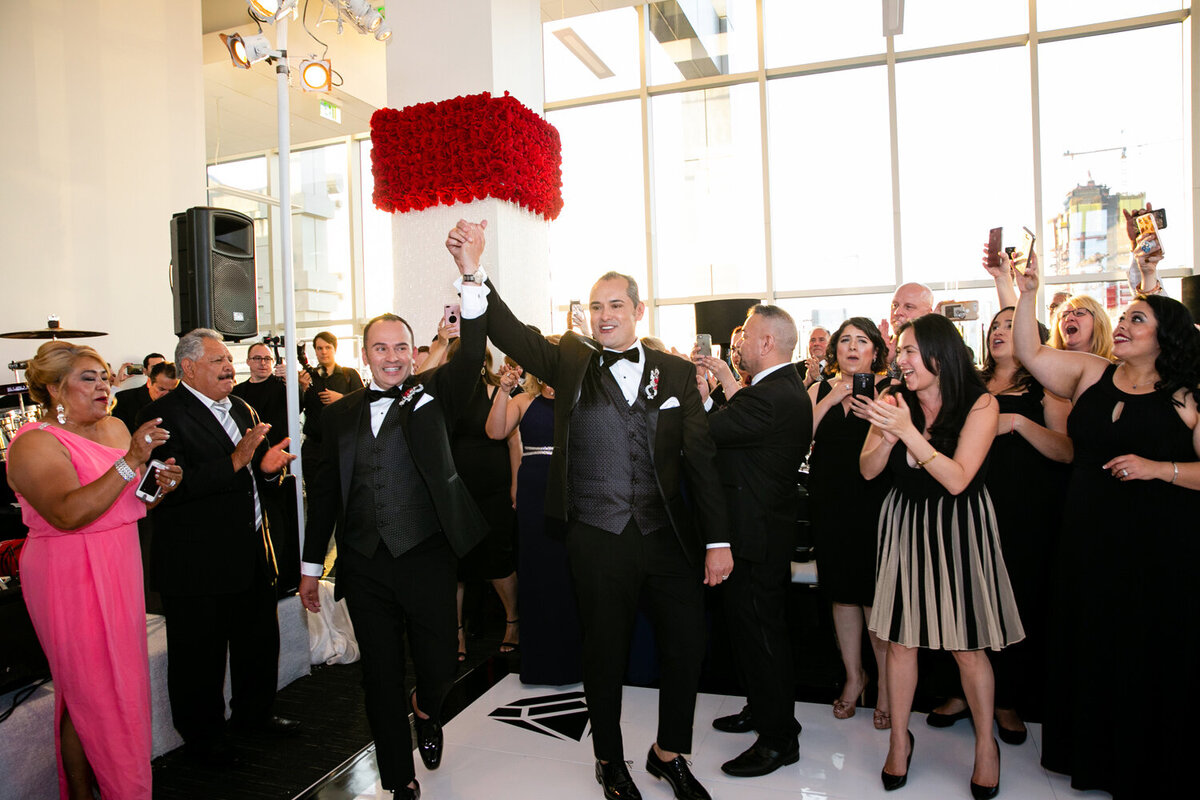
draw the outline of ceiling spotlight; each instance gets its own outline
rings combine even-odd
[[[301,86],[304,92],[329,92],[331,88],[331,81],[332,75],[331,64],[330,60],[319,60],[314,57],[302,61],[300,68]]]
[[[386,41],[392,37],[392,30],[388,24],[384,23],[376,30],[375,35],[376,40],[381,41]]]
[[[295,19],[297,10],[298,0],[246,0],[252,14],[262,22],[276,22],[289,12]]]
[[[360,21],[364,28],[369,32],[373,33],[379,28],[383,21],[381,16],[378,11],[374,9],[369,9],[362,17]]]
[[[265,35],[259,34],[244,37],[240,34],[236,33],[229,35],[221,33],[220,38],[227,48],[234,66],[243,69],[249,69],[252,64],[264,60],[270,56],[270,46]]]

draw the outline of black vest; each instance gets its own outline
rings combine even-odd
[[[441,530],[440,524],[431,495],[412,458],[403,431],[398,423],[398,410],[394,403],[385,418],[377,436],[372,435],[370,405],[365,402],[358,432],[354,467],[347,500],[345,542],[366,557],[373,557],[381,540],[393,557],[398,557]]]
[[[659,489],[651,458],[652,443],[648,441],[645,398],[640,388],[632,407],[628,404],[610,369],[596,365],[588,367],[579,401],[572,414],[568,458],[568,475],[570,518],[618,535],[633,518],[643,535],[668,527],[670,523]]]

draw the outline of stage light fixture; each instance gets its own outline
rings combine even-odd
[[[229,35],[223,33],[218,35],[227,48],[234,66],[243,69],[249,69],[253,64],[266,59],[270,56],[270,45],[265,35],[259,34],[244,37],[240,34],[236,33]]]
[[[300,67],[301,85],[302,90],[306,92],[330,92],[332,83],[332,75],[331,62],[327,59],[321,60],[313,56],[302,62]]]
[[[362,26],[370,33],[374,33],[379,28],[383,21],[381,16],[378,11],[374,9],[370,9],[365,13],[361,19]]]
[[[381,41],[386,41],[392,37],[392,30],[388,24],[384,23],[376,30],[375,35],[376,40]]]
[[[276,22],[285,15],[290,13],[294,19],[297,13],[298,0],[246,0],[253,16],[263,22]]]

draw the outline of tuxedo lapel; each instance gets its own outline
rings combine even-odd
[[[647,396],[647,390],[655,381],[656,371],[660,384],[662,379],[662,361],[658,352],[647,347],[643,346],[646,361],[638,391],[641,395],[646,408],[646,419],[648,442],[652,464],[657,472],[658,428],[658,422],[660,407],[665,398],[663,391],[655,391],[653,397]]]
[[[344,402],[344,408],[333,423],[338,438],[337,453],[338,451],[340,485],[343,508],[348,500],[351,479],[353,475],[354,463],[357,451],[357,435],[364,416],[369,414],[369,408],[365,400],[365,391],[357,391],[347,396]]]

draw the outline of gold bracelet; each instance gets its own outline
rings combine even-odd
[[[936,458],[940,454],[935,449],[931,455],[927,458],[916,462],[916,466],[919,468],[924,468],[925,465],[929,463]]]

